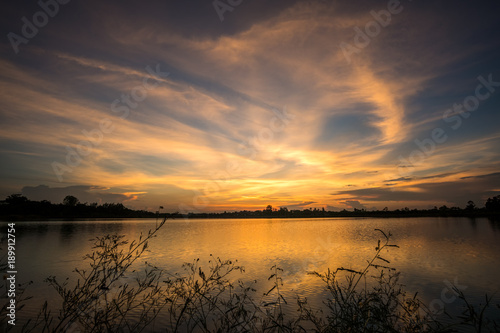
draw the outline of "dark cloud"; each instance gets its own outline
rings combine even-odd
[[[500,173],[493,173],[489,174],[476,176],[471,176],[463,177],[459,178],[463,180],[466,179],[475,179],[492,178],[490,177],[496,178],[500,177]]]
[[[366,209],[366,206],[362,204],[357,200],[347,200],[343,202],[340,202],[348,207],[355,209]]]
[[[401,178],[387,180],[384,182],[397,182],[410,181],[414,179],[410,177],[409,177],[399,177]]]
[[[96,202],[101,204],[104,203],[122,203],[130,198],[126,195],[118,193],[114,193],[109,189],[103,187],[82,185],[62,187],[56,187],[52,188],[45,185],[40,185],[35,187],[27,186],[22,189],[22,194],[31,200],[37,201],[48,200],[54,203],[59,203],[63,201],[64,197],[71,195],[77,197],[81,203],[89,202],[88,203]]]
[[[287,205],[283,205],[283,207],[287,207],[290,210],[300,210],[307,209],[309,205],[316,203],[317,202],[311,201],[305,201],[307,202],[302,202],[298,204]]]
[[[440,202],[444,200],[458,206],[464,206],[468,200],[473,200],[478,206],[482,206],[487,198],[498,194],[500,187],[500,172],[490,174],[468,177],[459,181],[455,181],[431,183],[425,183],[414,185],[408,188],[403,187],[393,188],[382,188],[382,187],[340,191],[334,194],[349,195],[359,200],[366,201],[395,202],[427,202],[430,204]]]
[[[443,178],[457,174],[459,172],[452,172],[450,173],[445,173],[434,175],[427,176],[423,177],[419,177],[419,179],[430,179]]]
[[[328,211],[341,211],[342,209],[342,208],[334,206],[328,205],[326,205],[325,209]]]

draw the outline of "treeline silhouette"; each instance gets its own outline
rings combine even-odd
[[[323,208],[312,208],[300,210],[290,210],[286,207],[274,208],[269,204],[265,210],[228,212],[218,213],[196,213],[192,212],[184,214],[165,214],[169,217],[173,217],[180,216],[190,218],[267,218],[271,217],[288,218],[330,217],[493,217],[497,218],[500,217],[500,195],[487,200],[484,207],[479,208],[470,200],[465,208],[443,206],[430,209],[412,209],[405,207],[401,209],[389,210],[387,207],[381,210],[352,209],[353,211],[344,210],[340,211],[328,211]]]
[[[138,218],[155,217],[156,214],[148,211],[140,210],[134,210],[127,208],[122,203],[105,203],[100,205],[96,203],[80,203],[76,197],[72,196],[65,196],[63,203],[55,204],[47,200],[37,201],[32,201],[19,194],[14,194],[9,196],[4,200],[0,202],[0,218],[6,220],[24,220],[31,219],[62,218],[66,219],[81,218]]]
[[[56,204],[46,200],[38,201],[32,201],[19,194],[12,194],[0,203],[0,218],[4,220],[17,220],[55,218],[153,218],[158,217],[181,218],[295,218],[322,217],[487,217],[500,218],[500,195],[487,200],[482,208],[478,207],[470,200],[464,208],[443,206],[430,209],[411,209],[407,207],[390,211],[387,207],[381,210],[354,209],[353,211],[344,210],[340,211],[328,211],[324,209],[312,208],[300,210],[290,210],[286,207],[274,208],[269,204],[264,210],[247,211],[247,210],[231,212],[215,213],[194,212],[178,213],[163,213],[129,209],[120,203],[105,203],[101,205],[94,203],[80,203],[75,196],[66,196],[62,203]]]

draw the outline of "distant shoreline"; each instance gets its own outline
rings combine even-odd
[[[142,218],[161,219],[165,218],[178,219],[216,219],[271,218],[321,218],[344,217],[389,218],[422,217],[466,217],[471,218],[486,217],[494,219],[500,219],[500,196],[489,198],[483,208],[479,208],[470,200],[465,208],[441,206],[430,209],[411,209],[407,207],[400,209],[390,210],[386,207],[382,210],[353,209],[353,211],[343,210],[338,212],[315,208],[308,208],[301,210],[284,207],[274,208],[269,204],[264,210],[247,211],[249,210],[216,213],[204,212],[183,212],[167,213],[161,212],[163,205],[155,212],[143,210],[134,210],[126,207],[120,203],[105,203],[100,205],[96,203],[80,203],[76,197],[66,196],[62,203],[54,204],[47,200],[39,201],[32,201],[19,194],[14,194],[0,202],[0,221],[62,221],[88,219],[119,219]]]
[[[466,218],[486,218],[500,221],[500,213],[486,214],[400,214],[368,214],[372,212],[365,214],[355,214],[354,212],[350,214],[328,214],[321,216],[314,215],[308,216],[220,216],[224,213],[219,213],[215,216],[209,213],[205,214],[204,213],[188,216],[175,215],[171,214],[162,214],[158,217],[144,216],[140,216],[132,217],[128,216],[104,217],[53,217],[31,216],[4,216],[0,217],[0,222],[60,222],[83,221],[98,221],[107,220],[111,221],[120,220],[145,219],[162,221],[165,217],[171,220],[194,219],[211,219],[216,220],[239,219],[310,219],[333,218],[416,218],[420,217],[425,218],[437,217],[444,218],[450,217],[455,218],[461,217]]]

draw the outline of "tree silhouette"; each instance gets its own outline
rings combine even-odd
[[[69,195],[64,198],[63,203],[66,206],[75,207],[79,202],[79,201],[76,197]]]
[[[477,208],[474,202],[470,200],[469,200],[465,209],[468,210],[472,211],[476,209]]]
[[[28,200],[28,199],[20,194],[11,194],[13,195],[9,195],[5,200],[5,202],[11,205],[16,205],[23,204],[29,201]]]
[[[500,195],[497,196],[492,198],[488,198],[486,204],[485,203],[485,207],[488,211],[495,212],[500,212]]]

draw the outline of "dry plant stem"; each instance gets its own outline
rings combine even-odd
[[[52,317],[46,304],[43,308],[33,329],[41,323],[43,331],[52,332],[58,332],[66,329],[76,322],[82,323],[85,327],[90,329],[94,326],[109,326],[110,319],[117,319],[116,311],[124,319],[125,313],[134,309],[130,301],[138,296],[145,288],[127,290],[127,285],[122,289],[120,295],[121,304],[109,304],[106,298],[111,285],[124,276],[126,271],[136,262],[147,249],[149,240],[153,238],[161,227],[165,224],[166,218],[145,236],[141,234],[138,241],[133,241],[125,252],[122,247],[129,242],[122,240],[124,236],[110,235],[96,238],[93,248],[93,253],[87,255],[83,258],[90,261],[90,271],[75,269],[76,273],[80,276],[75,287],[71,289],[67,288],[68,279],[60,284],[53,275],[46,280],[56,290],[63,300],[62,308],[59,313],[56,324],[52,327],[53,320],[46,320]],[[90,308],[104,295],[105,310],[102,314]],[[93,326],[86,323],[93,321],[98,320]],[[121,307],[126,304],[126,311]],[[158,269],[156,273],[162,273]],[[150,282],[155,281],[151,278]],[[127,300],[130,302],[122,303]],[[40,320],[41,316],[45,319]]]

